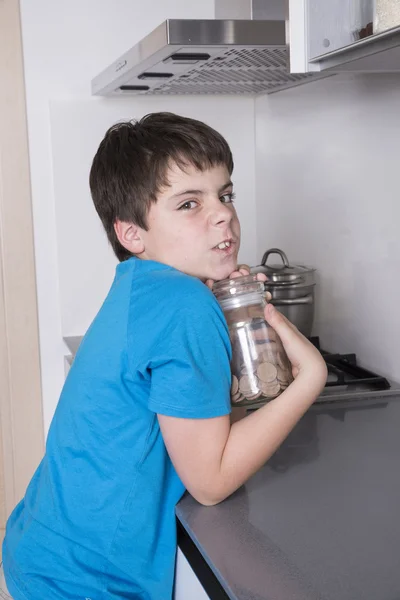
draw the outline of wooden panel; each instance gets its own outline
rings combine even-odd
[[[18,0],[1,0],[0,5],[0,248],[0,404],[5,493],[5,507],[7,515],[24,493],[28,482],[39,462],[44,449],[37,311],[29,164],[26,123],[25,100],[19,5]]]
[[[2,439],[1,426],[0,428],[0,542],[1,544],[3,530],[5,526],[6,520],[5,495],[5,489],[4,464],[3,448]],[[0,561],[1,559],[1,545],[0,547]]]

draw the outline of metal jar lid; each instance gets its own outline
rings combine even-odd
[[[315,269],[304,265],[292,265],[290,264],[286,255],[283,251],[277,248],[271,248],[265,252],[260,265],[251,269],[251,273],[256,273],[260,272],[265,274],[268,279],[267,283],[277,286],[302,286],[313,285],[315,284],[314,277]],[[280,264],[266,265],[268,258],[272,254],[277,254],[281,257],[282,263]]]

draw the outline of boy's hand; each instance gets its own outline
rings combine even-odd
[[[250,266],[242,264],[244,265],[238,265],[237,270],[231,273],[229,277],[231,279],[243,276],[250,275]],[[267,281],[267,276],[261,273],[257,273],[257,281]],[[212,290],[215,281],[213,279],[209,279],[204,283]],[[268,292],[266,292],[265,296],[268,302],[271,298],[271,294]]]
[[[327,374],[327,369],[325,361],[317,349],[290,321],[271,304],[268,304],[265,308],[265,318],[271,326],[276,331],[280,338],[290,361],[292,365],[293,376],[307,379],[313,387],[317,387],[321,388],[325,385]]]
[[[238,265],[237,270],[236,270],[229,275],[229,279],[249,275],[250,273],[250,267],[247,265]],[[212,290],[215,280],[211,279],[205,280],[205,284]],[[267,280],[265,279],[267,278],[263,279],[261,280]]]

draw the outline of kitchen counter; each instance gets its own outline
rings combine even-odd
[[[187,494],[178,505],[177,512],[180,546],[211,598],[238,600],[396,600],[400,597],[400,395],[350,402],[313,406],[266,465],[229,499],[214,507],[203,507]]]

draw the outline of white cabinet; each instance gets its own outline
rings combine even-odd
[[[399,0],[288,0],[287,42],[290,48],[290,70],[294,73],[316,72],[325,70],[363,72],[400,72],[400,21],[397,23],[399,12]],[[380,12],[390,17],[380,27],[378,18]]]
[[[210,600],[209,596],[207,595],[181,550],[178,547],[176,563],[175,579],[174,600]]]

